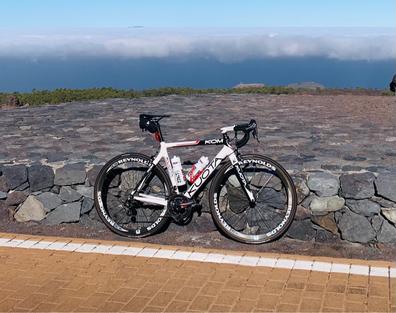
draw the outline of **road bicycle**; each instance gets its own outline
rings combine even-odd
[[[159,232],[171,221],[180,224],[188,224],[196,211],[199,215],[202,208],[200,195],[211,180],[208,196],[211,215],[220,232],[239,242],[256,244],[269,242],[282,236],[286,231],[292,222],[296,211],[297,200],[295,187],[291,178],[285,169],[277,162],[267,157],[254,154],[242,155],[238,150],[249,142],[250,134],[258,140],[258,131],[257,124],[254,119],[247,123],[220,128],[222,138],[168,143],[164,141],[159,121],[170,115],[158,115],[140,114],[139,123],[141,130],[150,132],[159,144],[159,150],[152,157],[138,153],[126,153],[115,157],[104,165],[97,177],[94,190],[95,206],[102,221],[114,232],[120,235],[131,237],[145,237]],[[168,153],[168,149],[206,145],[222,145],[221,149],[192,182],[188,182],[181,187]]]

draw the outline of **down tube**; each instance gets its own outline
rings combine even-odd
[[[211,176],[214,171],[220,164],[225,158],[235,153],[234,152],[230,147],[226,146],[225,145],[209,164],[202,173],[197,179],[190,187],[185,193],[184,195],[189,198],[192,198],[199,190]]]

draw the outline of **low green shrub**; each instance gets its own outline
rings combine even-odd
[[[113,98],[127,98],[150,97],[154,97],[172,95],[181,95],[186,96],[190,95],[215,93],[216,94],[228,94],[232,93],[241,94],[303,94],[307,93],[312,94],[338,94],[339,92],[346,93],[350,92],[355,94],[354,90],[343,90],[333,89],[313,90],[297,89],[281,86],[265,86],[261,87],[227,88],[229,89],[216,88],[198,89],[184,87],[167,87],[151,89],[147,89],[139,91],[135,90],[125,90],[112,88],[108,87],[104,88],[72,89],[38,90],[34,90],[26,93],[10,93],[0,92],[0,104],[6,104],[7,100],[10,95],[15,95],[19,100],[22,105],[28,104],[34,106],[46,104],[56,104],[77,101],[99,100]],[[394,94],[383,90],[358,90],[362,93],[385,95],[392,95]]]

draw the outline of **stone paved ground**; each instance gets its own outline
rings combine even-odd
[[[87,312],[92,311],[105,312],[118,311],[169,312],[200,312],[204,311],[217,312],[347,312],[396,312],[396,279],[369,275],[360,275],[321,271],[253,266],[247,266],[145,257],[17,248],[0,247],[0,311],[37,312]],[[83,243],[113,245],[120,242],[104,242],[81,240],[72,240],[78,245]],[[359,261],[320,258],[325,262],[339,262],[358,265]],[[47,240],[47,244],[57,240],[65,241],[65,238],[43,238],[35,237],[29,239]],[[385,266],[385,262],[370,262],[371,266]],[[209,250],[194,248],[195,252],[209,253]],[[164,249],[164,246],[156,247],[145,244],[144,247]],[[16,235],[17,239],[26,240],[26,236]],[[297,256],[292,256],[298,260],[308,260]],[[8,234],[0,234],[4,238]]]
[[[255,118],[260,126],[261,144],[253,142],[243,150],[261,152],[277,159],[290,170],[298,172],[325,168],[334,172],[351,171],[363,169],[376,172],[396,171],[396,97],[339,95],[316,96],[308,95],[200,95],[187,97],[175,96],[126,100],[122,99],[26,108],[0,110],[0,168],[2,163],[20,162],[25,163],[67,161],[73,163],[83,160],[100,163],[119,153],[130,151],[154,153],[153,142],[147,134],[142,134],[138,127],[138,114],[143,112],[160,113],[171,113],[172,117],[162,122],[166,140],[182,140],[200,137],[218,137],[217,128]],[[297,242],[284,237],[280,240],[266,245],[249,247],[254,250],[268,251],[293,252],[297,250],[310,255],[331,255],[341,257],[374,258],[394,260],[394,250],[384,250],[382,246],[338,245],[331,246],[315,242]],[[150,242],[172,243],[234,249],[241,249],[241,244],[225,239],[213,226],[210,216],[204,215],[186,227],[171,227],[164,233],[145,239]],[[62,224],[55,227],[31,223],[16,223],[3,218],[0,222],[0,227],[3,231],[39,234],[61,234],[69,236],[96,238],[116,238],[100,223],[94,223],[84,215],[79,224]],[[194,152],[193,148],[181,154],[183,159],[197,159],[201,154],[212,155],[219,147],[210,147],[204,151]]]
[[[113,99],[105,101],[2,110],[0,116],[0,130],[1,146],[7,149],[0,149],[0,163],[25,160],[34,161],[45,159],[51,161],[84,159],[96,162],[102,162],[119,153],[129,151],[139,151],[154,152],[151,139],[138,129],[138,113],[148,112],[161,114],[166,113],[172,114],[172,118],[162,121],[165,138],[170,141],[219,136],[216,128],[256,118],[260,129],[261,145],[253,144],[248,149],[262,152],[279,160],[289,169],[299,170],[325,168],[333,170],[357,170],[364,168],[374,171],[386,171],[396,168],[396,102],[395,97],[338,95],[333,96],[291,95],[201,95],[188,97],[174,96],[126,100],[122,99]],[[212,146],[209,151],[214,151]]]

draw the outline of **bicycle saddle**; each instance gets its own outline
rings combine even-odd
[[[140,128],[144,131],[146,130],[153,134],[157,132],[161,133],[160,134],[160,138],[162,138],[159,122],[162,118],[169,117],[171,116],[169,115],[158,115],[144,114],[140,114],[139,117],[139,124]]]
[[[153,121],[158,121],[162,119],[163,118],[169,117],[172,115],[160,115],[144,114],[140,114],[139,117],[140,120]]]

